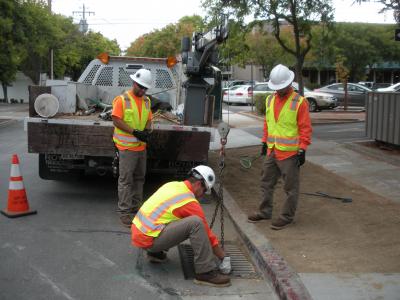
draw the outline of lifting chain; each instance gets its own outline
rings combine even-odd
[[[224,174],[225,162],[225,146],[227,142],[227,136],[229,132],[229,127],[226,123],[222,123],[218,126],[218,130],[220,134],[221,138],[220,140],[221,146],[219,154],[219,184],[217,194],[217,203],[212,218],[210,225],[210,228],[212,228],[214,224],[219,210],[220,210],[220,214],[221,236],[220,240],[222,249],[224,246],[224,216],[223,193]]]

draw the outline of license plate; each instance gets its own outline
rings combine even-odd
[[[84,156],[83,155],[67,154],[62,154],[61,157],[61,159],[69,160],[84,159]]]

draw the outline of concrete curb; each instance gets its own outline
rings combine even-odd
[[[272,246],[268,239],[267,239],[260,233],[255,225],[247,222],[247,217],[225,188],[224,190],[224,205],[237,231],[249,250],[250,254],[265,277],[270,280],[279,298],[283,300],[311,300],[312,298],[299,276],[287,263]]]
[[[356,143],[344,143],[343,146],[348,149],[356,152],[361,154],[369,156],[377,160],[381,160],[385,162],[393,165],[400,166],[400,157],[396,157],[391,155],[384,155],[386,154],[381,152],[385,150],[382,150],[372,149],[365,146],[359,145]]]

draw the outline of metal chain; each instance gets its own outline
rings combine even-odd
[[[218,196],[216,207],[210,224],[210,228],[212,228],[216,219],[219,209],[220,211],[220,215],[221,235],[220,241],[221,243],[221,247],[224,248],[224,216],[223,195],[223,183],[224,179],[225,157],[225,146],[227,142],[227,138],[221,138],[221,147],[219,157],[219,188],[217,194],[217,198]]]

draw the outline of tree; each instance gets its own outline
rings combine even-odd
[[[25,40],[25,36],[23,32],[23,28],[21,27],[22,17],[19,3],[15,1],[0,0],[0,43],[2,47],[0,54],[0,80],[3,90],[3,94],[6,102],[8,102],[8,97],[7,88],[15,79],[19,64],[26,54],[25,48],[22,46]]]
[[[227,7],[232,8],[236,18],[242,21],[245,15],[253,14],[255,19],[265,21],[265,23],[270,25],[272,31],[276,39],[282,48],[294,57],[296,61],[295,67],[296,75],[299,85],[300,93],[303,93],[302,69],[306,55],[310,51],[311,47],[312,34],[311,27],[316,22],[330,23],[333,19],[332,8],[329,0],[246,0],[203,0],[203,6],[209,9],[211,14],[216,14],[221,12]],[[291,30],[293,34],[292,39],[293,42],[292,47],[282,36],[281,31],[282,25],[288,26]]]
[[[340,55],[346,58],[343,63],[349,69],[349,81],[356,81],[365,80],[367,67],[371,68],[374,64],[391,61],[396,61],[400,60],[400,45],[395,41],[391,37],[394,29],[394,25],[371,24],[349,23],[337,23],[335,26],[335,35],[333,47],[336,56]]]
[[[187,16],[180,19],[177,24],[169,24],[160,30],[156,30],[141,36],[134,41],[127,50],[127,55],[132,56],[157,57],[164,57],[173,56],[181,52],[181,39],[186,36],[191,36],[193,32],[202,30],[204,27],[202,17],[194,15],[195,16]]]
[[[12,0],[0,0],[0,37],[1,45],[5,45],[0,53],[0,80],[4,90],[7,85],[14,81],[17,70],[21,70],[32,79],[35,84],[39,82],[40,73],[47,72],[49,63],[48,59],[49,49],[54,49],[54,72],[57,77],[70,76],[74,79],[78,78],[89,61],[96,57],[100,52],[107,52],[113,55],[120,55],[120,49],[117,42],[103,37],[100,33],[90,32],[86,35],[79,32],[77,24],[73,24],[72,19],[61,15],[52,14],[48,9],[47,2],[38,0],[26,0],[22,1]]]
[[[345,65],[346,60],[343,56],[339,55],[336,60],[335,66],[336,68],[336,76],[343,85],[344,87],[344,110],[347,110],[348,102],[348,95],[347,86],[349,75],[349,71]]]
[[[277,42],[272,34],[260,30],[260,27],[253,27],[253,32],[247,34],[246,38],[246,42],[249,48],[248,58],[252,61],[251,62],[261,66],[263,70],[264,77],[268,78],[270,72],[278,60],[281,64],[289,65],[293,65],[295,62],[292,56],[287,53]],[[286,32],[286,37],[282,37],[282,39],[290,40],[289,32]]]

